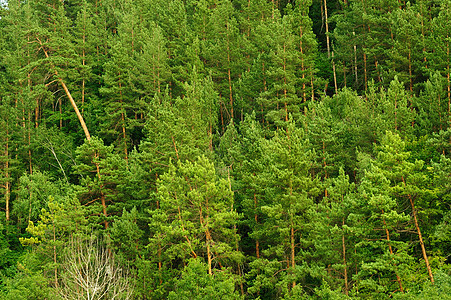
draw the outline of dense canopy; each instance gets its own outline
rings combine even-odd
[[[451,73],[450,68],[451,0],[198,0],[2,0],[0,16],[0,299],[447,299],[451,293]]]

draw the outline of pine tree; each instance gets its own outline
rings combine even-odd
[[[264,188],[265,205],[260,206],[263,215],[260,226],[256,227],[252,235],[259,238],[263,246],[261,250],[261,256],[250,263],[251,270],[248,276],[252,285],[249,289],[250,294],[267,294],[268,297],[287,296],[297,292],[303,285],[310,272],[309,266],[302,263],[304,256],[304,249],[310,246],[310,242],[306,241],[303,237],[310,221],[308,210],[313,203],[313,199],[319,192],[317,180],[311,174],[312,163],[315,159],[315,154],[310,149],[308,140],[300,129],[296,128],[294,123],[291,119],[286,130],[278,130],[273,139],[267,141],[263,146],[264,163],[265,167],[257,179]]]
[[[10,102],[9,97],[2,93],[0,103],[0,128],[2,129],[0,143],[0,175],[1,173],[0,187],[3,191],[2,194],[3,196],[2,205],[5,211],[5,217],[6,221],[10,220],[12,207],[11,198],[11,186],[13,179],[13,175],[12,173],[14,169],[15,161],[13,157],[14,142],[13,135],[13,131],[15,127],[15,123],[16,111]]]
[[[212,163],[203,155],[195,163],[177,161],[175,165],[171,163],[168,172],[161,176],[158,185],[159,208],[151,212],[151,219],[150,224],[152,235],[149,246],[154,256],[153,261],[159,264],[159,274],[172,265],[173,270],[180,270],[181,264],[185,264],[188,258],[201,258],[206,262],[208,274],[212,276],[215,269],[222,269],[242,260],[242,255],[235,248],[235,243],[239,240],[235,228],[238,216],[233,207],[233,193],[230,188],[230,182],[218,176]]]
[[[444,78],[446,78],[445,84],[446,88],[446,100],[443,98],[444,105],[447,105],[447,115],[448,127],[451,116],[451,82],[450,75],[451,77],[450,64],[450,47],[451,39],[450,26],[451,18],[450,14],[451,12],[450,1],[442,1],[438,15],[433,20],[431,25],[433,33],[427,38],[427,42],[430,48],[426,56],[427,62],[431,69],[441,73]],[[442,117],[446,120],[445,116]]]
[[[401,240],[398,233],[409,218],[398,209],[398,203],[390,192],[390,182],[377,162],[369,162],[365,159],[361,159],[360,170],[363,174],[359,188],[359,206],[356,212],[361,213],[353,216],[355,227],[360,223],[361,228],[356,230],[356,237],[362,240],[356,244],[358,255],[357,259],[361,259],[356,277],[356,287],[354,293],[365,295],[391,294],[405,291],[407,278],[405,273],[412,261],[412,257],[408,253],[408,244]],[[377,278],[373,278],[373,274],[378,274]]]
[[[106,146],[101,139],[94,137],[91,140],[87,141],[76,150],[76,161],[75,172],[81,176],[80,183],[83,188],[79,192],[80,203],[89,206],[89,212],[92,224],[98,224],[103,223],[106,230],[114,216],[121,213],[123,209],[125,199],[118,198],[119,192],[118,184],[119,186],[123,180],[122,175],[126,171],[125,161],[121,159],[118,155],[113,153],[113,146]]]
[[[322,268],[324,273],[327,269],[327,275],[325,277],[331,289],[339,289],[344,294],[348,295],[352,288],[354,283],[352,272],[358,263],[353,252],[358,241],[353,233],[352,222],[349,217],[355,212],[356,206],[356,185],[350,182],[350,177],[345,174],[343,169],[341,168],[337,177],[332,177],[327,180],[327,196],[322,198],[318,205],[313,206],[309,213],[312,219],[312,226],[307,238],[312,241],[313,247],[310,253],[310,260],[314,261],[318,268]]]
[[[446,79],[438,72],[430,75],[430,79],[427,80],[424,85],[424,91],[421,92],[419,97],[415,98],[414,106],[418,109],[418,114],[415,120],[417,125],[415,129],[417,131],[422,135],[430,134],[432,132],[437,132],[448,127],[447,108],[448,110],[446,90]]]
[[[296,75],[296,69],[300,66],[301,61],[298,55],[298,47],[297,36],[294,35],[291,29],[292,21],[293,16],[287,15],[280,19],[276,19],[276,22],[269,24],[271,35],[266,38],[270,41],[270,51],[268,55],[270,64],[267,68],[268,82],[268,90],[262,91],[258,100],[266,109],[266,118],[278,127],[287,122],[289,114],[299,114],[302,100],[296,93],[296,87],[299,79]]]

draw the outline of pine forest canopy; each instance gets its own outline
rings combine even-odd
[[[167,0],[6,0],[0,2],[0,294],[0,299],[281,299],[447,299],[451,293],[451,87],[450,70],[451,0],[341,0]]]

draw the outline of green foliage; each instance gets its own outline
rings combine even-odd
[[[108,221],[116,215],[121,213],[124,205],[119,193],[118,186],[123,180],[122,174],[126,172],[126,166],[125,161],[120,158],[119,155],[113,153],[113,146],[106,146],[101,139],[94,137],[91,140],[87,141],[76,150],[76,163],[75,170],[77,174],[81,176],[81,184],[83,188],[77,192],[81,203],[89,206],[89,213],[93,219],[93,224],[103,222],[107,228]],[[103,215],[99,218],[99,214]]]
[[[41,1],[9,1],[0,8],[0,299],[58,299],[57,288],[75,288],[74,298],[82,288],[68,281],[72,270],[62,252],[72,240],[88,241],[87,232],[106,236],[102,252],[114,254],[114,265],[127,265],[127,277],[117,282],[135,285],[121,296],[134,299],[201,298],[320,299],[363,298],[367,299],[444,297],[448,293],[450,240],[450,107],[451,103],[450,64],[450,1],[349,0],[345,1],[183,0],[81,0],[65,1],[45,0]],[[93,138],[86,138],[79,125],[82,116]]]
[[[48,279],[39,272],[37,273],[31,271],[20,265],[19,266],[20,272],[14,277],[6,280],[5,287],[5,292],[0,291],[0,295],[2,299],[15,300],[21,300],[38,299],[42,300],[47,299],[59,299],[57,294],[55,290],[48,286]]]
[[[236,278],[226,270],[218,270],[212,275],[207,274],[208,268],[207,264],[200,259],[190,259],[186,267],[184,268],[180,278],[176,280],[175,286],[175,290],[169,293],[168,299],[184,299],[182,300],[194,299],[198,300],[203,299],[212,299],[216,298],[227,299],[242,299],[235,290]]]

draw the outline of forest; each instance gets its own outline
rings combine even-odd
[[[450,76],[451,0],[4,0],[0,5],[0,299],[415,299],[450,299],[451,289],[451,81]]]

